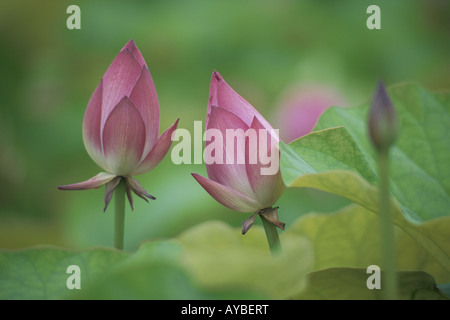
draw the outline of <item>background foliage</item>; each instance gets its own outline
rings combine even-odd
[[[181,116],[179,127],[192,130],[194,120],[205,120],[210,77],[214,69],[220,72],[227,82],[249,101],[277,128],[284,132],[279,117],[287,92],[314,84],[333,88],[345,99],[344,107],[362,105],[369,100],[378,78],[382,78],[388,86],[402,82],[416,82],[432,92],[450,89],[450,19],[450,3],[444,0],[420,1],[376,1],[382,10],[382,30],[371,31],[366,28],[366,9],[373,1],[296,1],[292,0],[232,1],[56,1],[45,0],[37,2],[5,0],[0,3],[0,234],[0,248],[14,249],[43,244],[67,247],[75,250],[112,245],[113,220],[111,208],[103,214],[103,189],[74,192],[57,191],[56,186],[85,180],[99,171],[84,149],[81,132],[83,114],[90,96],[116,54],[130,38],[134,38],[148,64],[157,88],[161,110],[161,128],[165,128]],[[127,207],[125,239],[126,251],[133,252],[148,239],[180,237],[187,230],[205,221],[220,220],[236,228],[246,216],[228,210],[214,201],[191,176],[191,172],[206,174],[204,165],[173,165],[169,155],[156,169],[139,177],[141,184],[158,199],[149,204],[136,200],[134,213]],[[287,223],[287,230],[296,228],[296,219],[311,212],[330,213],[343,208],[351,202],[339,196],[308,188],[287,189],[278,203],[280,219]],[[68,30],[66,8],[71,4],[80,5],[82,18],[82,30]],[[328,256],[318,256],[316,267],[344,266],[365,267],[365,258],[353,265],[352,258],[327,262]],[[189,280],[179,266],[164,260],[156,269],[168,265],[189,286]],[[450,281],[441,269],[431,264],[430,269],[441,283]],[[190,291],[196,298],[213,293],[195,288]],[[124,259],[121,255],[102,252],[106,259]],[[357,230],[368,224],[364,219],[351,225]],[[408,257],[420,256],[427,261],[426,254],[412,250]],[[340,218],[331,218],[327,223],[332,224]],[[304,219],[322,219],[320,215]],[[241,241],[252,242],[250,236]],[[369,237],[368,242],[379,240]]]

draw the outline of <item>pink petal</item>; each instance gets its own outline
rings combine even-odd
[[[207,113],[206,126],[208,126],[212,106],[218,106],[233,113],[249,126],[255,116],[267,129],[272,128],[271,126],[258,111],[227,84],[218,72],[214,71],[211,78],[210,93]]]
[[[158,139],[159,127],[159,107],[157,93],[150,73],[146,66],[144,66],[133,90],[130,96],[130,99],[140,114],[144,122],[146,133],[145,132],[146,139],[145,146],[140,160],[143,160],[151,150]]]
[[[124,47],[121,51],[127,50],[127,49],[131,51],[138,62],[140,64],[141,68],[145,66],[146,68],[147,66],[143,57],[136,45],[134,41],[134,39],[130,39],[130,40]]]
[[[98,188],[103,185],[114,179],[117,176],[105,172],[101,172],[101,173],[86,181],[69,185],[58,186],[58,189],[63,190],[82,190]]]
[[[105,166],[103,153],[102,148],[100,129],[101,114],[102,108],[102,101],[103,81],[100,81],[100,83],[92,95],[87,106],[84,117],[83,122],[83,140],[87,151],[91,158],[101,167],[106,170]]]
[[[193,173],[192,175],[207,192],[217,201],[223,205],[233,210],[241,212],[254,212],[262,207],[257,201],[250,198],[238,191],[214,181],[206,178],[197,174]]]
[[[129,49],[126,48],[118,54],[106,72],[103,78],[103,97],[101,125],[101,132],[103,131],[106,122],[110,114],[118,103],[125,97],[129,97],[141,73],[141,66],[133,54]]]
[[[246,170],[249,182],[256,197],[260,203],[264,204],[264,208],[272,206],[281,195],[284,189],[284,185],[281,178],[281,174],[279,168],[279,154],[280,152],[277,146],[279,140],[271,139],[270,132],[266,130],[255,116],[250,129],[257,131],[258,141],[256,145],[253,144],[248,146],[249,153],[257,154],[257,161],[254,165],[248,161],[246,163]],[[260,156],[261,153],[265,155],[271,154],[272,152],[276,152],[278,157],[277,162],[272,158],[273,164],[262,164]],[[261,174],[261,168],[267,167],[277,164],[276,173],[272,175],[265,175]],[[260,134],[266,134],[267,142],[265,144],[260,141]]]
[[[136,169],[142,155],[145,143],[145,125],[138,111],[129,98],[124,97],[114,109],[106,121],[103,133],[103,147],[107,169],[116,175],[126,175]]]
[[[244,132],[248,129],[248,126],[239,118],[234,114],[224,109],[218,107],[212,106],[208,126],[206,129],[217,129],[222,132],[223,142],[223,150],[224,158],[222,163],[216,163],[208,164],[208,159],[205,159],[208,176],[212,180],[236,190],[252,198],[255,197],[247,177],[245,162],[245,142],[242,148],[238,148],[237,138],[234,142],[234,159],[231,159],[230,154],[230,149],[227,150],[226,130],[229,129],[235,130],[239,129]],[[243,153],[244,159],[243,163],[238,163],[238,159]],[[233,163],[227,164],[227,158]]]
[[[171,137],[173,132],[177,127],[179,120],[178,118],[174,124],[170,127],[161,135],[156,143],[153,148],[147,156],[139,165],[134,171],[129,174],[132,175],[136,175],[147,172],[157,166],[162,160],[165,156],[169,150],[172,143]]]

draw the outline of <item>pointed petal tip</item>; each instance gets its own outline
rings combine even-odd
[[[170,133],[170,136],[177,127],[179,122],[180,118],[176,118],[178,119],[167,129],[159,136],[160,140],[163,136],[164,135]],[[159,142],[160,141],[156,142],[159,143]]]
[[[162,160],[166,155],[170,148],[172,144],[172,140],[171,138],[173,133],[176,129],[178,125],[179,119],[178,119],[167,129],[162,133],[153,147],[144,160],[142,160],[138,167],[135,171],[131,172],[130,171],[130,175],[136,175],[141,174],[150,170],[157,166]]]
[[[242,234],[245,235],[250,228],[251,228],[255,221],[257,214],[258,213],[254,213],[253,215],[246,219],[242,221]]]
[[[379,79],[377,83],[377,87],[376,92],[378,93],[382,93],[380,92],[385,93],[387,91],[385,83],[380,79]]]
[[[124,52],[129,54],[138,62],[141,67],[147,66],[147,65],[144,59],[135,42],[133,38],[131,38],[127,43],[121,50],[120,53],[124,53]]]
[[[380,80],[379,80],[377,84],[377,85],[372,103],[372,107],[380,107],[378,108],[385,107],[392,107],[392,102],[389,96],[387,88],[384,83]]]
[[[180,118],[177,118],[177,119],[172,126],[176,129],[178,125]]]
[[[215,80],[219,81],[223,80],[222,76],[215,70],[213,70],[212,76],[212,80],[217,79]]]
[[[132,103],[131,99],[127,96],[126,95],[122,97],[122,100],[121,98],[118,104],[123,103],[129,103],[133,105],[134,107],[133,101]]]
[[[132,51],[133,48],[136,48],[136,44],[133,38],[131,38],[126,44],[121,51],[128,50]]]
[[[129,190],[133,192],[138,196],[143,199],[148,203],[149,201],[146,199],[156,200],[156,197],[153,196],[148,193],[140,184],[137,180],[131,177],[127,177],[126,181],[127,185],[127,190]]]

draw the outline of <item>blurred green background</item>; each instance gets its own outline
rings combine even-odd
[[[344,98],[348,106],[361,105],[369,99],[378,79],[382,78],[387,85],[410,81],[417,82],[432,91],[449,90],[450,83],[450,0],[331,1],[258,0],[246,1],[23,1],[1,0],[0,8],[0,248],[19,248],[39,244],[48,244],[79,248],[113,245],[113,205],[103,214],[103,189],[67,192],[57,190],[56,186],[86,180],[101,171],[86,153],[82,139],[82,119],[88,100],[114,57],[130,38],[134,38],[150,69],[158,91],[161,111],[161,131],[181,117],[179,127],[192,130],[194,120],[205,120],[211,71],[217,70],[232,87],[250,102],[276,127],[283,129],[277,118],[287,91],[315,84],[332,88]],[[146,239],[171,237],[202,221],[220,219],[237,227],[248,215],[233,212],[214,201],[191,176],[191,171],[206,175],[205,165],[173,165],[169,154],[156,169],[137,178],[157,200],[148,204],[136,198],[134,212],[127,206],[125,239],[126,249],[133,250]],[[288,190],[278,202],[280,219],[290,225],[297,217],[310,211],[331,212],[347,204],[347,200],[309,189]],[[366,29],[367,7],[375,3],[381,7],[381,30]],[[76,3],[81,9],[81,30],[68,30],[66,7]]]

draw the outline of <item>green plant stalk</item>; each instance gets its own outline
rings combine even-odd
[[[126,184],[123,178],[119,183],[114,192],[115,202],[115,220],[114,243],[114,247],[118,249],[122,250],[124,246],[124,235],[125,213],[125,200]]]
[[[274,255],[280,252],[281,250],[281,244],[279,238],[278,232],[276,226],[263,217],[265,216],[259,215],[262,221],[269,247],[272,255]]]
[[[394,227],[391,216],[389,192],[388,167],[388,149],[379,151],[380,187],[379,185],[380,217],[381,245],[382,249],[383,276],[382,280],[383,298],[387,300],[397,300],[397,282],[396,273],[395,250]]]

